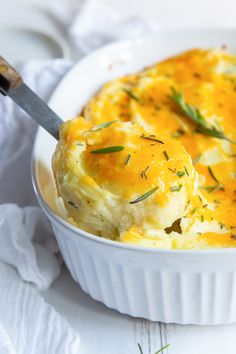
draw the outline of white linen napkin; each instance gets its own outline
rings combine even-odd
[[[52,307],[46,303],[42,297],[32,286],[24,284],[14,270],[8,266],[0,262],[0,272],[1,276],[0,287],[0,354],[7,354],[78,354],[80,339],[78,333],[71,329],[66,320],[59,315]]]
[[[1,153],[0,164],[0,203],[8,202],[0,205],[0,260],[13,266],[18,270],[23,280],[33,283],[40,289],[46,289],[60,273],[60,263],[58,259],[55,255],[58,251],[55,240],[52,236],[52,231],[48,222],[39,208],[31,206],[37,203],[32,192],[32,187],[30,177],[30,155],[36,129],[36,123],[19,108],[8,98],[0,96],[0,149]],[[47,101],[51,93],[61,78],[71,66],[70,62],[63,60],[56,60],[44,62],[32,61],[25,65],[21,71],[25,81],[30,87],[38,93],[40,97]],[[16,187],[21,191],[17,198],[11,193],[15,191]],[[21,208],[14,203],[22,205],[29,204],[26,208]],[[22,170],[20,166],[24,166]]]
[[[18,353],[73,354],[78,352],[79,337],[55,311],[52,307],[45,303],[38,292],[30,286],[23,283],[20,279],[35,285],[40,290],[46,289],[60,273],[60,258],[55,240],[52,236],[52,231],[48,221],[38,207],[32,190],[30,174],[30,157],[35,134],[37,127],[33,120],[29,117],[8,98],[0,96],[0,280],[0,354]],[[78,48],[85,53],[114,40],[135,36],[154,30],[157,27],[140,18],[123,19],[108,8],[93,0],[87,0],[77,16],[70,17],[71,11],[66,5],[66,1],[63,2],[62,11],[57,11],[55,16],[67,19],[72,24],[67,34],[72,37]],[[43,62],[37,61],[31,61],[24,65],[20,71],[25,82],[46,102],[60,80],[72,66],[71,61],[57,60]],[[9,265],[18,270],[18,274]]]

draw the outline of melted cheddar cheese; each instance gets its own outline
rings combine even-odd
[[[74,196],[68,190],[76,190],[76,183],[81,183],[82,177],[91,187],[85,187],[85,181],[78,188],[92,191],[100,188],[100,197],[105,194],[110,206],[90,201],[90,208],[85,208],[85,213],[76,211],[71,205],[67,205],[69,213],[78,225],[99,235],[123,242],[163,248],[185,248],[236,247],[236,57],[219,50],[206,50],[194,49],[171,58],[147,68],[138,73],[115,79],[105,84],[87,104],[82,113],[85,119],[79,118],[66,123],[61,132],[62,140],[54,156],[54,172],[59,193],[65,201]],[[213,130],[213,134],[200,129],[198,123],[191,118],[173,98],[173,89],[180,94],[187,106],[194,110],[196,119],[202,118],[207,127]],[[124,146],[123,151],[106,154],[94,154],[90,152],[108,146]],[[91,210],[91,204],[100,209],[94,216],[97,221],[89,217],[87,225],[83,220]],[[136,204],[130,205],[129,202],[156,188],[154,193]],[[76,155],[83,172],[79,179],[74,179],[78,172],[74,165]],[[94,130],[97,125],[110,121],[114,122],[105,128]],[[100,223],[98,214],[105,215],[106,229]],[[78,196],[79,201],[83,200],[86,193],[79,191]],[[77,141],[84,143],[85,148],[74,145]],[[72,188],[67,187],[70,180],[74,182]],[[104,214],[102,208],[108,208],[110,212]],[[219,139],[216,135],[215,131],[222,133]],[[116,213],[117,207],[117,215],[113,217],[108,213]],[[69,178],[68,170],[74,171]],[[113,209],[109,203],[113,203]]]

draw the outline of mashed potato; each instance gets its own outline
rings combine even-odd
[[[115,239],[123,232],[135,225],[145,230],[152,228],[161,232],[165,228],[169,227],[187,212],[192,198],[196,194],[197,186],[197,176],[192,164],[191,159],[184,148],[180,143],[159,135],[149,135],[141,126],[113,121],[97,126],[93,125],[81,117],[67,122],[61,127],[60,140],[53,158],[53,168],[58,190],[64,201],[66,209],[76,224],[96,234]]]
[[[98,93],[88,102],[82,113],[83,117],[66,122],[61,129],[60,140],[53,158],[53,168],[59,196],[63,198],[70,220],[80,227],[98,235],[123,242],[152,247],[186,249],[217,247],[236,247],[236,241],[236,88],[236,58],[222,51],[195,49],[164,61],[135,74],[113,80],[104,85]]]

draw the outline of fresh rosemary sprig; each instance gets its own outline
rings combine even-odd
[[[93,127],[91,130],[92,131],[97,131],[101,129],[109,127],[109,126],[115,122],[116,122],[116,120],[112,120],[114,121],[106,122],[102,123]]]
[[[90,151],[90,153],[94,154],[98,154],[113,153],[118,152],[124,150],[124,147],[122,146],[110,146],[112,147],[107,147],[95,150]]]
[[[230,138],[226,137],[224,133],[213,126],[209,127],[205,119],[199,110],[195,107],[191,105],[186,103],[185,100],[184,95],[180,92],[176,91],[172,86],[171,91],[172,89],[172,94],[171,99],[178,105],[181,110],[183,114],[189,118],[197,124],[197,127],[196,132],[216,138],[220,139],[224,139],[230,142],[231,143],[236,144],[236,141],[231,140]]]
[[[159,187],[155,187],[144,194],[140,196],[136,199],[128,203],[130,204],[134,204],[139,202],[145,199],[153,194]]]
[[[131,98],[138,102],[140,102],[139,96],[138,98],[132,91],[131,91],[125,88],[122,90]]]
[[[152,141],[157,142],[161,144],[164,144],[164,142],[160,140],[155,138],[156,137],[149,136],[141,135],[141,138]]]
[[[171,97],[174,102],[179,106],[182,112],[182,113],[188,117],[196,123],[200,125],[204,125],[205,127],[206,122],[204,117],[202,115],[198,109],[191,105],[186,103],[185,100],[184,95],[180,92],[176,91],[174,87],[171,88],[172,92],[172,96]]]

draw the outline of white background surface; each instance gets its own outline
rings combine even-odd
[[[52,287],[44,293],[46,300],[55,306],[57,310],[65,316],[73,327],[81,333],[81,354],[138,354],[138,341],[142,346],[144,354],[153,354],[163,345],[171,343],[170,348],[163,353],[174,354],[218,354],[223,353],[232,354],[236,353],[235,339],[236,325],[208,327],[169,325],[154,323],[139,319],[133,319],[108,309],[103,305],[96,302],[83,293],[79,286],[73,281],[65,268],[62,274]],[[101,0],[115,9],[125,16],[138,14],[150,17],[164,27],[205,25],[212,26],[218,25],[225,26],[236,26],[236,0],[230,0],[149,0]],[[19,3],[36,3],[46,7],[50,0],[18,0]],[[58,0],[51,0],[50,4],[54,3],[56,7]],[[73,3],[77,0],[66,0]],[[2,6],[5,0],[0,0]]]

